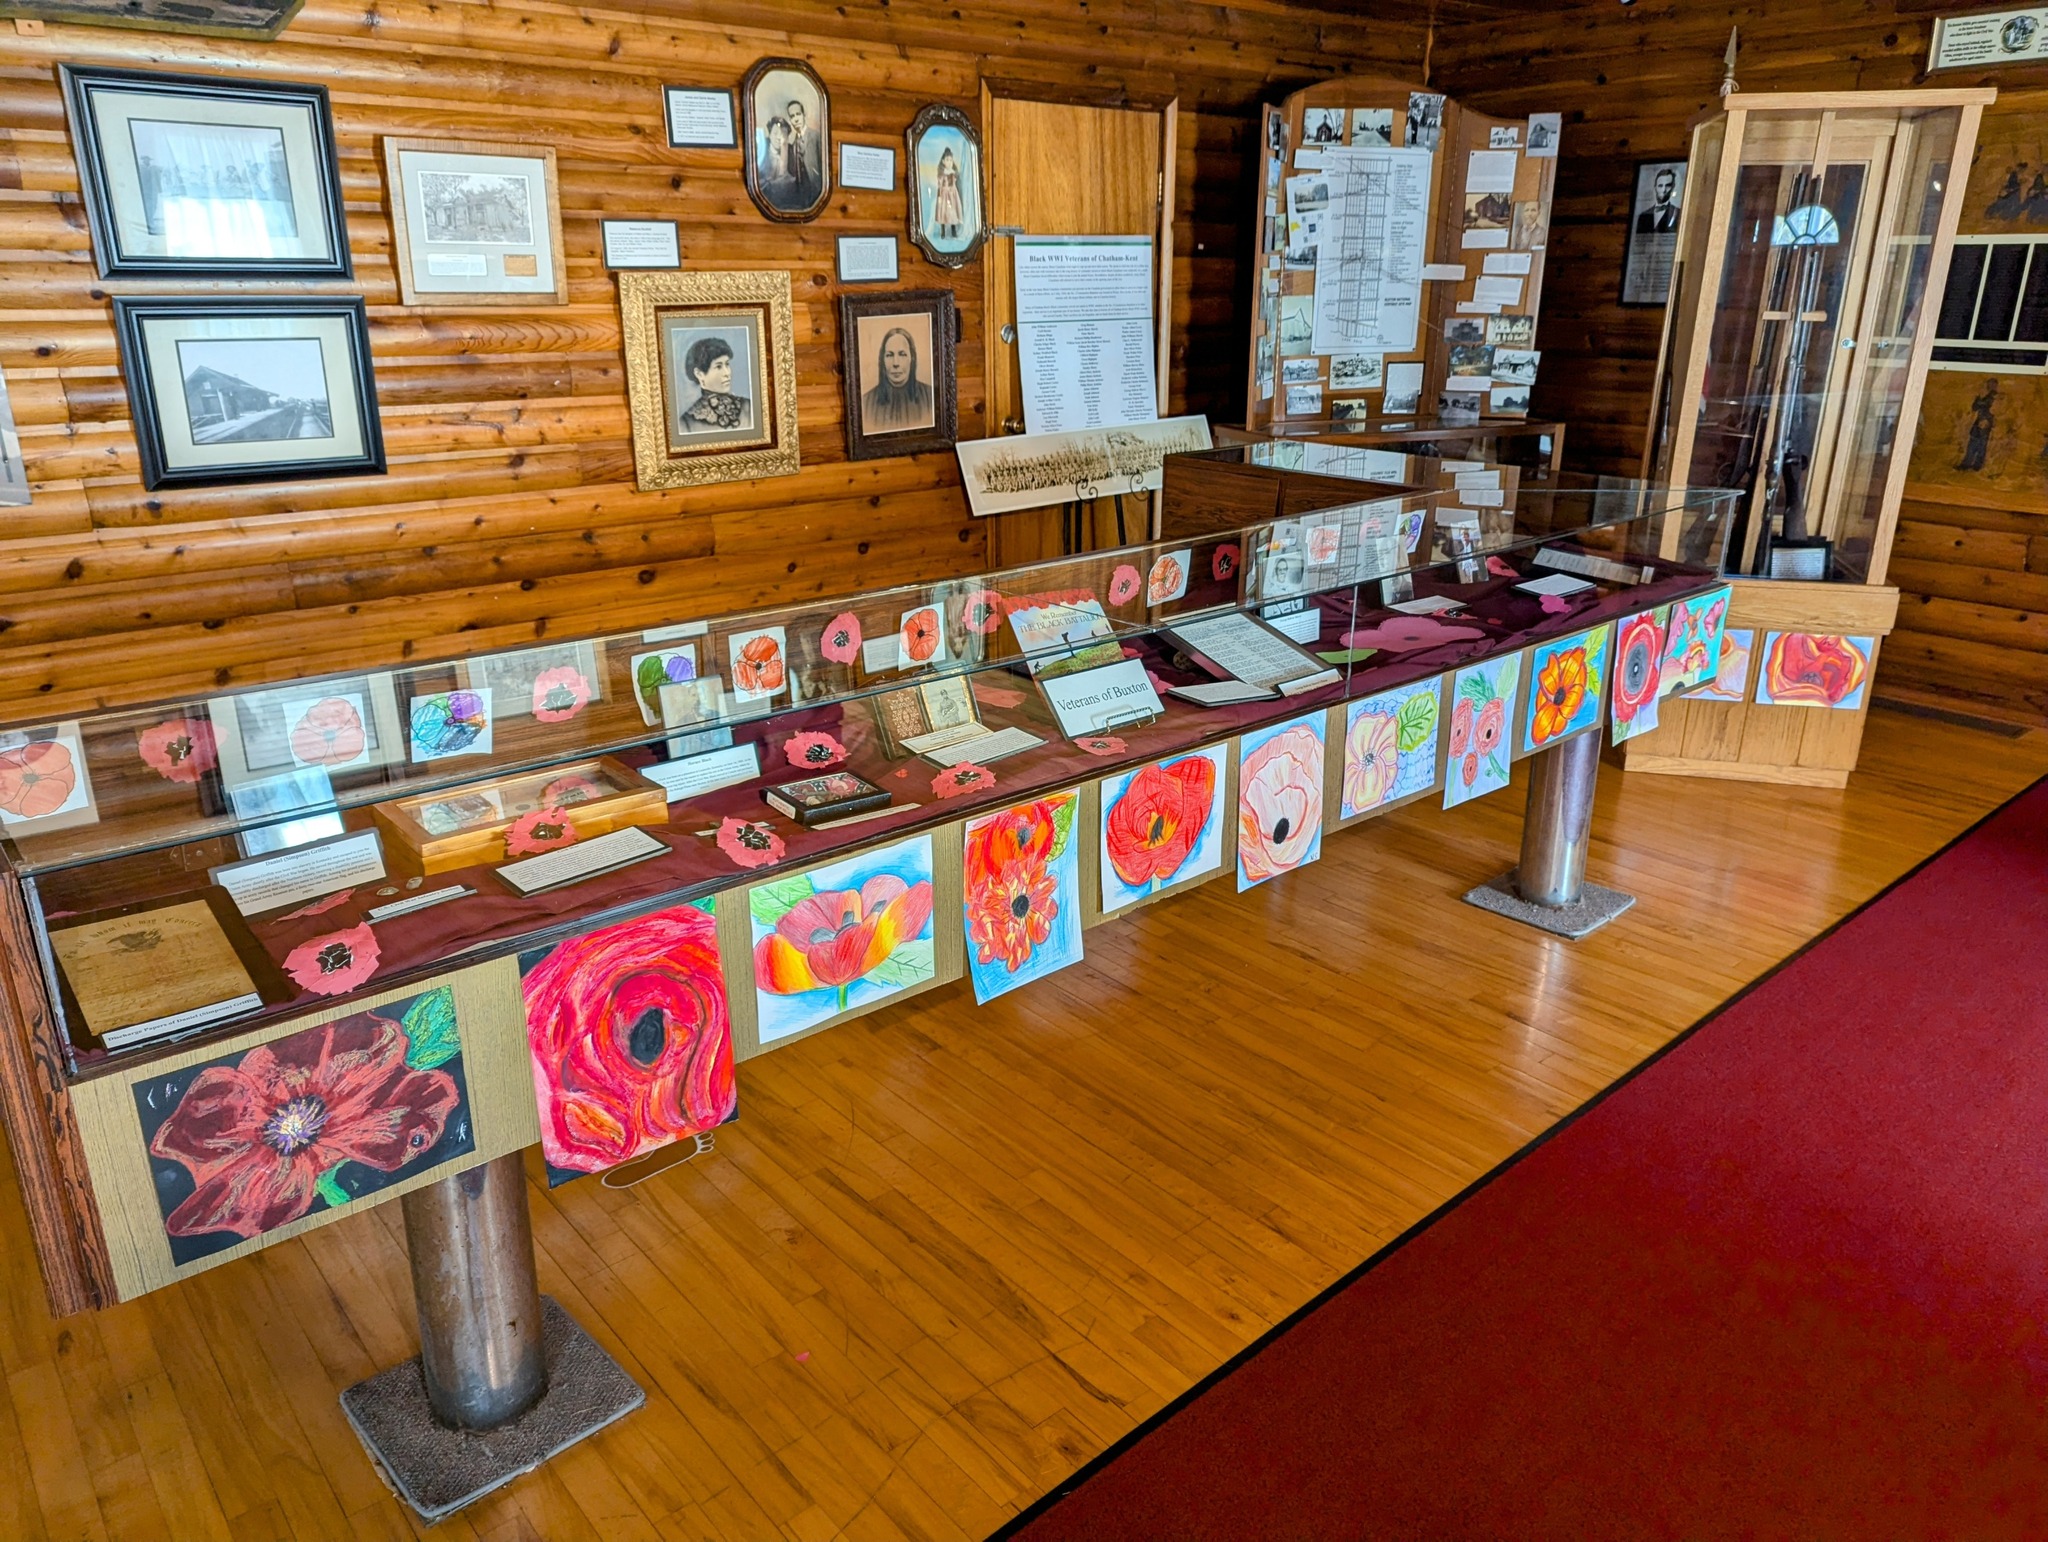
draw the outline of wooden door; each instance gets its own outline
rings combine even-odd
[[[992,235],[984,249],[987,422],[990,435],[1024,431],[1020,358],[1015,340],[1014,235],[1146,235],[1154,240],[1156,359],[1160,413],[1167,414],[1168,344],[1172,305],[1172,168],[1174,164],[1175,103],[1094,102],[1046,99],[1046,86],[984,81],[982,107]],[[1066,510],[1057,507],[992,517],[989,549],[992,566],[1009,566],[1060,555],[1071,545]],[[1102,497],[1085,508],[1080,547],[1094,549],[1117,543],[1116,500]],[[1150,536],[1150,500],[1125,497],[1125,535],[1133,542]]]

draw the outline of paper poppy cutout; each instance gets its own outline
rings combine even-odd
[[[1107,757],[1122,755],[1127,751],[1127,744],[1122,738],[1111,735],[1092,735],[1074,741],[1077,747],[1092,755]]]
[[[827,624],[821,637],[820,648],[823,657],[833,663],[846,664],[853,663],[860,651],[862,643],[862,632],[858,619],[849,611],[835,617]]]
[[[574,718],[591,699],[591,685],[574,666],[559,666],[542,671],[535,679],[532,692],[532,715],[541,722],[559,722]]]
[[[1212,577],[1219,582],[1226,582],[1234,578],[1238,571],[1241,559],[1240,549],[1236,543],[1223,543],[1217,547],[1212,557]]]
[[[716,843],[721,851],[741,867],[751,869],[773,864],[782,858],[786,849],[784,842],[768,823],[728,817],[721,824],[716,835]]]
[[[1138,595],[1142,586],[1142,578],[1134,566],[1122,564],[1113,571],[1108,588],[1109,603],[1120,605],[1127,603]]]
[[[293,949],[284,960],[284,970],[301,988],[315,995],[329,996],[346,994],[362,985],[374,974],[380,959],[379,941],[366,922],[350,929],[317,937]]]
[[[506,830],[505,841],[508,856],[516,857],[540,854],[575,844],[580,835],[563,810],[558,807],[543,806],[517,818]]]
[[[353,702],[345,698],[331,697],[319,700],[308,707],[291,729],[290,744],[293,755],[306,766],[343,766],[360,759],[366,747],[366,732],[359,712]]]
[[[939,798],[950,798],[992,788],[996,782],[994,774],[986,768],[967,762],[961,762],[940,772],[933,780],[932,789]]]
[[[1004,604],[1002,597],[992,590],[983,589],[969,593],[963,604],[961,615],[962,623],[971,631],[985,635],[993,632],[1002,620]]]
[[[347,902],[354,893],[354,889],[350,888],[314,901],[281,917],[281,921],[310,918],[330,911]]]
[[[1486,561],[1486,570],[1492,576],[1498,578],[1512,579],[1520,577],[1518,571],[1503,559],[1496,556],[1487,556]]]
[[[1540,597],[1540,608],[1545,614],[1562,615],[1571,613],[1573,606],[1569,600],[1561,596],[1550,594],[1545,594]]]
[[[1448,642],[1481,638],[1486,636],[1482,628],[1447,623],[1430,616],[1395,615],[1371,627],[1345,633],[1340,640],[1346,648],[1377,648],[1392,652],[1418,651]]]
[[[36,742],[0,756],[0,810],[23,819],[37,818],[56,812],[68,801],[77,784],[77,767],[69,746],[52,740]]]
[[[845,760],[848,754],[847,748],[832,735],[820,732],[807,732],[793,736],[784,746],[786,758],[792,766],[806,769],[827,767]]]
[[[192,718],[176,718],[144,731],[138,738],[138,751],[142,760],[165,779],[179,783],[195,783],[216,764],[216,753],[210,725]]]
[[[975,697],[984,705],[1000,709],[1012,709],[1022,704],[1025,699],[1025,693],[1021,691],[983,683],[977,680],[973,687]]]
[[[900,630],[900,646],[904,658],[914,664],[920,664],[930,661],[938,651],[940,639],[939,616],[936,607],[923,607],[904,615]]]

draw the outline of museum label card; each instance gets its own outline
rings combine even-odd
[[[837,240],[837,271],[840,282],[894,282],[899,276],[899,245],[894,236],[839,236]]]
[[[669,847],[637,826],[629,826],[590,840],[499,867],[496,874],[510,887],[525,897],[623,868],[666,853]]]
[[[979,723],[956,729],[903,741],[904,745],[942,767],[965,761],[983,765],[1043,745],[1046,740],[1022,728],[1013,726],[991,731]],[[943,736],[947,742],[940,746],[928,742]]]
[[[895,153],[893,148],[858,144],[841,141],[840,181],[844,188],[893,191],[895,186]]]
[[[1030,433],[1065,432],[1157,420],[1156,339],[1153,321],[1153,242],[1146,236],[1076,236],[1072,237],[1019,237],[1014,241],[1015,297],[1026,427]]]
[[[2029,8],[1959,16],[1942,16],[1935,20],[1927,68],[1931,70],[2022,64],[2048,58],[2048,8]]]
[[[1512,586],[1519,591],[1540,596],[1566,596],[1596,587],[1593,583],[1583,578],[1563,573],[1552,573],[1540,578],[1523,581]]]
[[[668,137],[671,147],[687,146],[733,148],[737,146],[731,93],[724,89],[666,87],[664,91]]]
[[[605,264],[608,269],[675,269],[681,267],[678,228],[674,221],[606,220],[600,223]]]
[[[387,875],[376,830],[367,830],[272,855],[215,867],[210,874],[214,883],[225,889],[241,914],[248,916],[299,905],[360,884],[380,881]]]
[[[1499,252],[1489,254],[1484,258],[1483,273],[1487,275],[1528,275],[1532,270],[1533,252]]]
[[[1140,659],[1122,659],[1112,664],[1070,674],[1040,677],[1039,684],[1063,732],[1070,740],[1149,720],[1162,714],[1163,707]]]
[[[379,923],[457,899],[474,895],[476,891],[462,884],[447,887],[418,894],[370,909],[366,918],[373,923]]]
[[[1467,275],[1467,268],[1461,264],[1432,263],[1424,265],[1421,276],[1425,282],[1462,282]]]
[[[750,742],[644,767],[641,773],[663,788],[670,803],[692,796],[748,782],[760,775],[758,743]]]
[[[1187,685],[1169,686],[1169,694],[1205,706],[1216,706],[1270,699],[1277,693],[1272,689],[1255,685],[1239,680],[1230,680]]]
[[[1465,191],[1468,195],[1490,193],[1513,194],[1519,156],[1514,150],[1473,150],[1469,155]]]
[[[1388,608],[1405,614],[1423,616],[1463,609],[1465,603],[1447,596],[1431,595],[1395,603]]]

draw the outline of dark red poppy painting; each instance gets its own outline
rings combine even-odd
[[[417,1176],[475,1150],[453,990],[444,986],[305,1029],[243,1051],[138,1082],[133,1089],[173,1262],[181,1266]]]

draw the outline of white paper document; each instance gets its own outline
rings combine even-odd
[[[1330,190],[1317,244],[1312,353],[1413,352],[1419,332],[1432,164],[1430,152],[1413,148],[1343,148],[1326,152],[1323,176]]]
[[[248,916],[299,904],[357,885],[385,878],[378,833],[372,829],[317,844],[297,847],[279,854],[214,868],[210,877],[226,890],[241,914]]]
[[[758,745],[752,741],[644,767],[643,774],[665,790],[667,802],[673,803],[686,797],[744,783],[760,774]]]
[[[993,731],[978,723],[902,741],[903,745],[943,768],[964,761],[984,765],[1045,744],[1043,738],[1015,725]],[[944,744],[929,742],[943,738]]]
[[[1228,612],[1176,625],[1171,635],[1237,680],[1268,692],[1321,671],[1321,662],[1305,656],[1296,645],[1242,613]]]
[[[1492,193],[1512,194],[1515,184],[1518,156],[1513,149],[1493,150],[1470,151],[1464,192],[1468,195]]]
[[[1499,252],[1487,255],[1483,262],[1483,272],[1488,275],[1527,275],[1532,271],[1533,252]]]
[[[1596,587],[1589,580],[1564,573],[1552,573],[1540,578],[1519,582],[1513,586],[1516,590],[1540,596],[1564,596]]]
[[[1169,686],[1169,694],[1205,706],[1218,706],[1250,701],[1271,699],[1276,693],[1272,688],[1253,685],[1238,679],[1189,685]]]
[[[1389,608],[1409,615],[1428,615],[1464,609],[1464,602],[1446,596],[1432,595],[1393,604]]]
[[[1462,264],[1426,264],[1421,272],[1423,280],[1429,282],[1447,281],[1452,282],[1462,282],[1467,275],[1467,268]]]
[[[1476,303],[1504,307],[1519,305],[1522,297],[1523,281],[1519,277],[1483,276],[1475,281],[1473,298]]]
[[[496,874],[521,895],[530,895],[612,871],[666,853],[670,848],[637,826],[627,826],[594,839],[499,867]]]
[[[1156,341],[1153,302],[1153,245],[1149,237],[1017,237],[1014,243],[1017,320],[1026,427],[1031,434],[1074,431],[1157,420]]]

